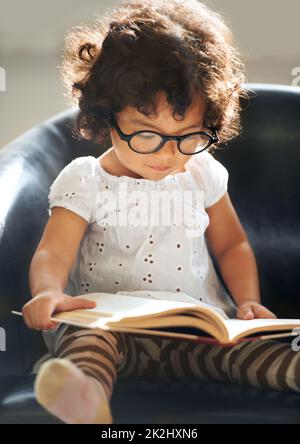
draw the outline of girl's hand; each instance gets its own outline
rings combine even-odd
[[[54,322],[50,318],[54,312],[70,311],[77,309],[84,309],[93,308],[97,305],[95,301],[91,301],[81,298],[75,298],[66,294],[57,292],[49,292],[49,293],[38,295],[33,298],[23,306],[22,310],[24,322],[30,329],[43,330],[56,328],[59,322],[60,321]]]
[[[239,306],[239,307],[237,311],[237,317],[238,319],[249,320],[257,318],[277,318],[277,316],[272,312],[264,306],[258,303],[249,301],[251,302],[246,302]]]

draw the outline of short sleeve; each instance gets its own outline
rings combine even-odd
[[[195,163],[195,167],[197,168],[197,176],[201,183],[201,185],[204,191],[204,204],[205,208],[209,208],[216,203],[223,197],[226,192],[228,188],[228,183],[229,175],[228,171],[224,165],[213,157],[213,155],[207,151],[202,152],[202,153],[195,156],[197,159]]]
[[[62,169],[50,187],[50,190],[48,195],[49,207],[49,215],[51,215],[51,208],[58,206],[65,208],[72,211],[80,216],[90,223],[92,221],[92,217],[96,200],[96,165],[97,159],[90,156],[86,156],[76,158]]]

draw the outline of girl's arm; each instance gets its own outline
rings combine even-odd
[[[51,216],[48,221],[41,240],[32,259],[29,270],[29,280],[32,299],[27,302],[22,308],[25,323],[30,328],[40,330],[54,328],[58,325],[50,319],[52,314],[57,311],[64,311],[82,308],[95,308],[95,302],[82,298],[76,298],[62,293],[67,283],[70,270],[74,261],[83,235],[88,225],[87,221],[73,212],[61,207],[53,207]]]
[[[260,304],[260,299],[259,278],[255,256],[251,247],[244,229],[241,224],[229,197],[228,192],[215,204],[206,210],[210,219],[210,223],[205,233],[206,239],[210,250],[217,260],[222,276],[235,302],[238,307],[237,316],[243,319],[250,319],[254,317],[270,318],[277,317],[269,310]]]

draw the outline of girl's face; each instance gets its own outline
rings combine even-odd
[[[126,141],[121,140],[114,128],[111,132],[111,137],[113,145],[111,153],[114,166],[119,171],[121,175],[127,175],[131,177],[155,180],[161,179],[167,175],[186,170],[184,166],[193,156],[183,154],[178,150],[176,140],[167,141],[163,147],[157,152],[149,154],[140,154],[133,151],[129,146]],[[203,126],[203,122],[205,111],[205,102],[198,96],[187,110],[185,116],[184,120],[178,121],[173,118],[172,113],[172,108],[168,103],[164,92],[160,92],[157,97],[157,116],[153,117],[146,117],[135,108],[131,107],[127,107],[121,112],[114,115],[115,119],[123,133],[128,134],[141,130],[156,131],[165,135],[184,135],[192,132],[204,130]],[[168,169],[160,171],[151,167],[167,167]]]

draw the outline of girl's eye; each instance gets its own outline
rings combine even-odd
[[[144,139],[147,140],[152,139],[157,136],[153,134],[152,135],[148,134],[140,134],[139,136]]]

